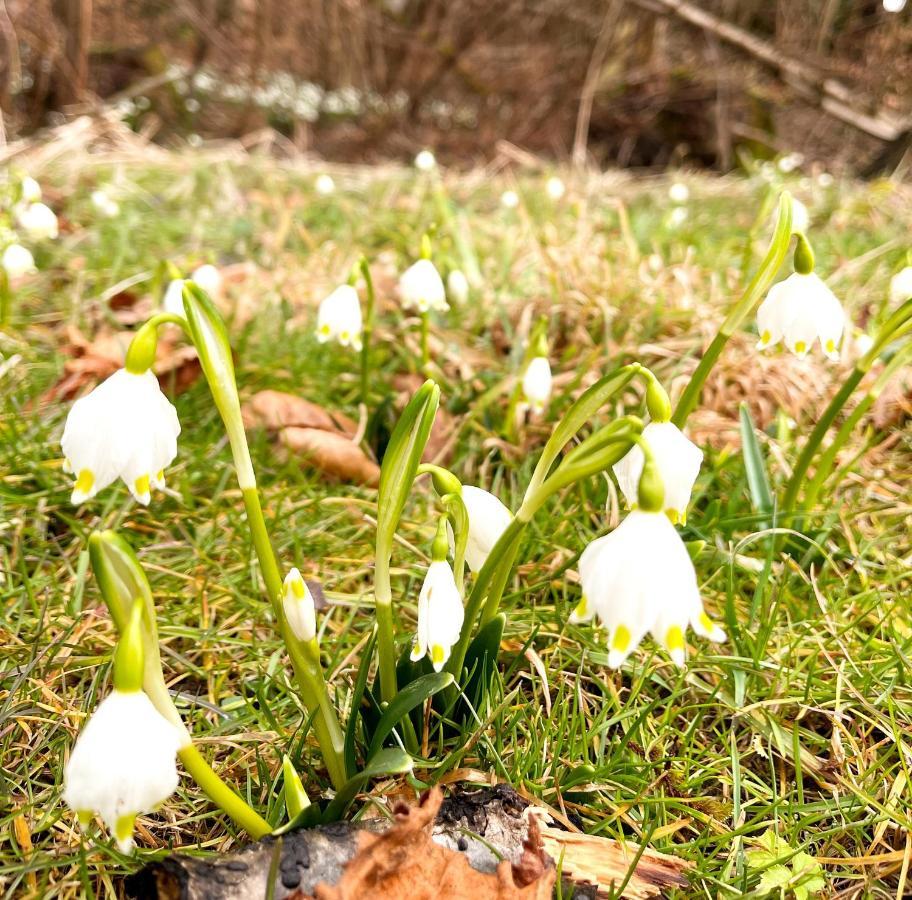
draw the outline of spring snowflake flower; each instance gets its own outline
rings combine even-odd
[[[331,194],[335,191],[335,183],[333,179],[330,175],[323,173],[318,176],[315,181],[314,186],[317,193],[322,196],[327,196]]]
[[[553,380],[549,360],[544,356],[537,356],[532,359],[527,367],[522,380],[522,389],[525,400],[534,413],[539,414],[543,411],[551,396]]]
[[[320,303],[317,319],[317,340],[322,343],[333,339],[343,346],[350,346],[358,352],[362,346],[362,316],[360,302],[356,289],[350,285],[346,284],[337,288]]]
[[[676,204],[685,204],[689,199],[690,195],[688,186],[681,182],[675,182],[669,187],[668,194],[671,201]]]
[[[6,247],[0,259],[0,264],[10,278],[16,278],[36,271],[34,259],[30,251],[22,245],[14,243]]]
[[[673,229],[681,227],[686,221],[689,214],[687,208],[683,206],[677,206],[672,209],[668,217],[668,226]]]
[[[893,13],[899,13],[905,8],[906,0],[883,0],[883,7],[886,12]]]
[[[583,597],[570,619],[573,623],[587,621],[596,616],[608,633],[608,666],[618,668],[649,631],[677,665],[683,665],[686,653],[685,632],[689,624],[699,635],[714,641],[724,641],[725,632],[708,617],[703,608],[694,568],[686,547],[665,513],[633,510],[613,532],[592,542],[580,557],[579,568]]]
[[[518,193],[514,190],[507,190],[502,193],[500,200],[502,206],[507,209],[516,209],[519,205],[520,199]]]
[[[292,568],[284,580],[283,609],[286,619],[293,634],[299,641],[306,642],[313,640],[316,635],[316,619],[314,602],[310,591],[297,568]]]
[[[664,487],[664,510],[671,522],[685,524],[690,497],[703,460],[703,452],[685,436],[675,424],[667,422],[651,422],[643,429],[642,437],[651,450]],[[640,446],[636,445],[612,468],[622,492],[631,508],[636,508],[639,482],[644,466],[644,453]]]
[[[437,165],[435,156],[432,151],[426,149],[419,152],[416,156],[414,162],[415,166],[421,171],[428,172],[434,169]]]
[[[26,204],[38,203],[42,197],[42,190],[37,180],[29,176],[24,176],[20,184],[20,191],[21,201]]]
[[[166,312],[175,315],[184,316],[183,295],[184,279],[175,279],[170,281],[165,291],[162,301],[162,309]]]
[[[461,494],[468,516],[468,535],[465,556],[466,562],[473,573],[480,571],[494,546],[512,520],[512,515],[508,508],[495,496],[489,492],[478,487],[463,485]],[[452,531],[448,525],[448,533],[451,551],[455,545]]]
[[[157,711],[146,694],[141,691],[124,692],[116,690],[100,703],[78,738],[65,769],[63,799],[85,824],[97,812],[114,835],[120,849],[127,854],[132,849],[134,823],[137,815],[154,811],[176,790],[178,783],[176,756],[183,740],[178,730]]]
[[[36,240],[54,239],[58,237],[59,230],[57,217],[51,209],[46,204],[38,202],[30,204],[21,209],[18,215],[18,223],[31,239]]]
[[[221,290],[222,284],[222,276],[217,267],[211,264],[203,264],[194,270],[189,278],[202,289],[209,297],[213,298],[218,296]]]
[[[399,288],[403,308],[414,309],[421,313],[432,311],[445,311],[449,309],[446,299],[446,292],[440,275],[433,263],[428,259],[419,259],[400,276]]]
[[[912,297],[912,266],[906,266],[892,277],[890,284],[890,303],[896,307]]]
[[[449,298],[458,304],[463,304],[469,299],[470,287],[467,279],[464,273],[460,270],[454,269],[448,275],[446,287],[446,292]]]
[[[556,202],[562,199],[566,191],[565,183],[558,176],[552,176],[547,179],[546,186],[546,191],[550,199]]]
[[[104,190],[99,189],[91,192],[90,199],[93,206],[102,216],[109,218],[114,218],[119,214],[120,210],[119,204],[111,198]]]
[[[138,502],[146,506],[151,500],[151,489],[165,487],[164,470],[175,459],[180,426],[175,409],[162,392],[154,374],[150,370],[137,374],[121,368],[89,393],[75,402],[68,415],[61,443],[65,458],[65,470],[76,475],[71,501],[75,504],[85,502],[120,477]]]
[[[787,174],[794,172],[804,161],[803,155],[798,153],[789,153],[780,158],[777,165],[780,172]]]
[[[838,299],[815,273],[801,274],[796,272],[773,286],[758,310],[757,318],[760,337],[757,349],[765,349],[781,340],[801,359],[809,352],[815,339],[819,339],[820,344],[826,356],[834,361],[839,358],[838,348],[845,325],[845,314]]]
[[[464,610],[451,565],[445,560],[434,560],[429,566],[420,592],[418,606],[418,623],[416,641],[411,653],[411,661],[417,661],[427,654],[430,658],[435,671],[440,671],[448,660],[452,647],[459,639],[464,617]]]

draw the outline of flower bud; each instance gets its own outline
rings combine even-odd
[[[284,580],[283,610],[290,629],[298,640],[305,643],[314,639],[316,635],[316,621],[314,601],[312,596],[298,569],[293,567]]]

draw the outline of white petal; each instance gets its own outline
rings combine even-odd
[[[471,571],[477,573],[483,566],[490,552],[512,519],[512,515],[507,507],[495,496],[489,492],[466,484],[462,489],[462,497],[468,515],[469,531],[466,549],[466,561]]]
[[[184,316],[183,293],[183,289],[184,283],[183,279],[174,279],[168,285],[162,301],[162,307],[164,311],[173,315]]]
[[[421,259],[416,262],[401,275],[399,283],[400,296],[403,307],[415,309],[421,312],[426,312],[432,309],[448,309],[444,285],[440,275],[433,263],[427,259]]]
[[[434,669],[439,672],[448,659],[452,647],[459,639],[464,617],[464,610],[452,569],[447,561],[433,561],[429,567],[419,597],[418,642],[413,654],[421,647],[430,656]]]
[[[543,356],[533,357],[527,367],[523,377],[522,386],[524,397],[536,411],[540,411],[547,403],[551,395],[553,383],[550,365],[548,358]]]

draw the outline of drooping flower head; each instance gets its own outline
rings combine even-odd
[[[10,278],[15,278],[37,271],[32,253],[25,247],[17,243],[12,243],[5,248],[0,259],[0,264]]]
[[[356,290],[353,286],[346,284],[337,288],[321,301],[318,311],[317,322],[317,338],[320,343],[335,339],[342,346],[351,346],[358,352],[362,346],[362,315],[360,301]]]
[[[515,190],[509,189],[504,191],[501,195],[500,201],[502,206],[507,209],[516,209],[519,205],[520,199],[518,194]]]
[[[18,223],[31,239],[36,240],[55,239],[58,235],[59,230],[57,217],[51,209],[46,204],[38,202],[29,204],[21,209],[18,214]]]
[[[668,192],[669,198],[674,204],[685,204],[689,199],[690,195],[689,188],[682,182],[675,182],[670,185]]]
[[[120,205],[108,195],[107,192],[101,189],[97,189],[91,193],[90,200],[94,208],[103,216],[109,218],[114,218],[120,213]]]
[[[890,304],[896,307],[912,297],[912,266],[906,266],[895,274],[893,276],[890,283]]]
[[[74,504],[82,503],[120,477],[138,502],[146,506],[151,500],[151,489],[165,487],[164,471],[175,458],[180,427],[175,408],[163,394],[155,376],[150,370],[135,374],[125,368],[114,373],[91,392],[74,403],[67,418],[61,443],[65,459],[65,471],[75,473],[76,479],[71,499]]]
[[[550,199],[556,202],[562,199],[566,191],[565,183],[557,176],[550,176],[546,183],[546,191]]]
[[[409,267],[400,277],[399,288],[402,305],[407,309],[414,309],[421,313],[432,311],[445,311],[449,309],[446,299],[444,284],[438,271],[430,259],[422,258]]]
[[[428,149],[424,149],[417,154],[414,161],[415,166],[421,171],[428,172],[436,168],[437,165],[435,155]]]
[[[529,363],[523,376],[522,385],[523,395],[530,408],[537,414],[542,413],[551,396],[553,380],[549,361],[546,356],[535,356]]]
[[[470,287],[467,279],[465,275],[461,270],[452,269],[447,277],[446,292],[449,299],[459,304],[463,304],[468,300],[470,292]]]
[[[327,196],[331,194],[335,191],[335,183],[332,177],[329,174],[323,173],[316,178],[314,185],[316,192],[322,196]]]
[[[196,268],[191,274],[190,279],[195,283],[212,298],[217,298],[221,290],[223,278],[218,268],[212,264],[206,263]]]
[[[38,181],[29,175],[22,178],[20,185],[20,195],[22,203],[29,204],[39,202],[42,197],[42,190]]]
[[[308,587],[297,568],[292,568],[284,580],[283,609],[284,613],[292,632],[299,641],[306,642],[311,641],[316,635],[316,618],[314,600]]]
[[[183,295],[184,279],[176,278],[169,281],[162,300],[162,309],[166,312],[175,315],[184,316]]]
[[[799,357],[804,357],[810,350],[815,340],[819,340],[820,345],[827,357],[834,360],[839,358],[838,348],[845,326],[846,317],[839,300],[814,271],[805,273],[795,272],[783,281],[774,285],[758,309],[757,319],[760,338],[757,349],[764,349],[781,341]]]
[[[474,573],[480,571],[498,540],[512,520],[512,515],[507,507],[493,494],[480,488],[464,484],[461,489],[461,495],[468,517],[468,533],[465,558],[470,570]],[[448,527],[448,536],[451,551],[454,545],[452,530]]]

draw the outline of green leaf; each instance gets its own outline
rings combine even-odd
[[[762,452],[757,439],[755,427],[747,405],[743,402],[740,407],[740,428],[745,469],[754,510],[765,517],[769,516],[773,508],[773,500]],[[768,526],[768,521],[764,521],[763,527]]]
[[[373,735],[367,754],[367,760],[373,760],[378,755],[384,740],[396,726],[411,710],[424,702],[430,697],[452,684],[453,676],[447,672],[436,672],[421,677],[402,688],[384,711]]]
[[[413,765],[412,758],[404,751],[398,748],[388,748],[377,753],[375,757],[367,764],[363,770],[346,782],[323,812],[321,820],[324,824],[340,820],[363,786],[370,780],[376,777],[411,772]]]
[[[758,848],[750,851],[746,855],[747,863],[749,868],[764,868],[776,862],[780,859],[789,856],[792,851],[790,846],[772,829],[768,829],[757,841]]]
[[[762,894],[767,894],[775,891],[779,891],[790,883],[791,877],[791,871],[784,865],[774,865],[764,871],[758,885],[758,892]]]
[[[293,820],[311,805],[305,789],[289,757],[286,754],[283,758],[283,775],[284,797],[287,814],[289,819]]]
[[[377,629],[375,624],[373,631],[366,644],[362,653],[360,665],[353,690],[351,706],[344,739],[344,756],[347,772],[354,772],[356,768],[356,751],[355,747],[358,721],[362,719],[362,706],[375,644],[377,639]]]
[[[463,665],[463,672],[467,674],[467,680],[462,692],[466,699],[461,698],[453,717],[458,721],[467,719],[471,714],[469,704],[477,711],[482,705],[489,688],[491,677],[497,664],[506,618],[501,612],[479,630],[469,646]]]

